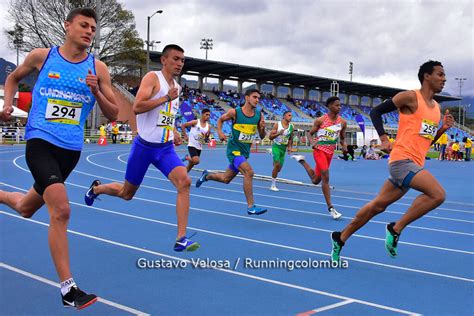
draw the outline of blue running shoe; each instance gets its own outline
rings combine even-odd
[[[98,196],[98,194],[95,194],[93,191],[93,187],[100,185],[102,183],[98,180],[94,180],[85,195],[84,198],[86,205],[91,206],[93,205],[94,201]]]
[[[201,176],[197,181],[196,183],[196,187],[199,188],[202,184],[203,183],[207,181],[207,179],[206,178],[209,173],[207,170],[204,170]]]
[[[265,213],[266,211],[267,213],[267,209],[264,208],[258,207],[255,205],[253,205],[253,206],[247,209],[248,215],[260,215]]]
[[[181,252],[185,251],[186,252],[194,251],[198,249],[200,246],[200,244],[194,241],[193,241],[185,236],[184,236],[179,239],[177,239],[175,244],[174,247],[174,251]]]

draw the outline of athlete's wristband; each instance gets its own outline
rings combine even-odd
[[[170,102],[171,100],[171,98],[167,93],[166,98],[167,98],[166,102]]]

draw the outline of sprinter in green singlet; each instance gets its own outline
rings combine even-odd
[[[260,92],[255,89],[248,89],[245,94],[245,103],[243,106],[230,110],[219,118],[217,125],[218,136],[224,142],[227,138],[222,131],[223,122],[230,120],[233,121],[231,136],[227,148],[227,157],[230,164],[225,172],[217,173],[210,173],[205,169],[196,183],[196,187],[200,187],[202,183],[211,180],[227,184],[231,182],[240,171],[244,178],[243,187],[247,202],[247,211],[249,215],[259,215],[265,213],[266,209],[258,207],[254,204],[252,181],[254,174],[253,170],[247,159],[249,158],[251,145],[255,140],[257,132],[262,140],[265,136],[265,123],[264,118],[261,112],[255,111],[260,99]]]

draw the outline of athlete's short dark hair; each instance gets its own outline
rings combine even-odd
[[[339,100],[340,102],[340,98],[336,96],[333,96],[329,97],[326,101],[326,106],[328,106],[332,103]]]
[[[290,110],[288,110],[283,113],[283,117],[288,113],[292,113],[292,111]]]
[[[245,96],[249,96],[254,93],[257,92],[255,93],[261,94],[261,92],[257,89],[248,89],[247,91],[246,89]]]
[[[92,18],[94,19],[97,24],[97,16],[95,10],[89,7],[83,7],[81,8],[76,8],[70,11],[66,18],[66,21],[71,22],[72,22],[75,17],[79,15],[80,15]]]
[[[424,75],[425,73],[430,74],[432,74],[435,66],[439,66],[443,67],[443,65],[438,61],[429,60],[420,66],[418,74],[418,78],[421,84],[423,83],[424,79]]]
[[[201,112],[201,114],[204,114],[209,112],[210,114],[210,109],[206,108],[204,108]]]
[[[184,49],[179,46],[175,44],[169,44],[165,46],[162,52],[162,56],[166,56],[171,50],[175,50],[180,52],[183,53],[184,53]]]

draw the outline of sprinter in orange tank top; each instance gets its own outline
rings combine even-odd
[[[389,167],[390,177],[384,184],[380,192],[376,198],[361,208],[354,218],[342,232],[335,232],[331,233],[332,243],[331,261],[339,262],[342,248],[349,237],[368,222],[372,218],[384,211],[387,207],[401,198],[411,188],[421,192],[403,216],[396,222],[389,223],[386,228],[386,238],[385,245],[390,257],[397,257],[397,245],[400,234],[407,225],[420,218],[443,203],[445,199],[445,191],[439,183],[428,170],[423,169],[425,158],[431,144],[435,143],[442,134],[454,124],[454,118],[446,111],[440,128],[438,128],[441,117],[440,106],[434,99],[435,94],[440,93],[445,85],[446,78],[442,63],[435,61],[429,61],[420,66],[418,77],[421,83],[421,90],[399,92],[392,99],[384,102],[373,109],[370,114],[375,128],[378,133],[382,143],[382,148],[390,153]],[[399,128],[393,148],[383,127],[381,115],[398,109],[399,115]]]

